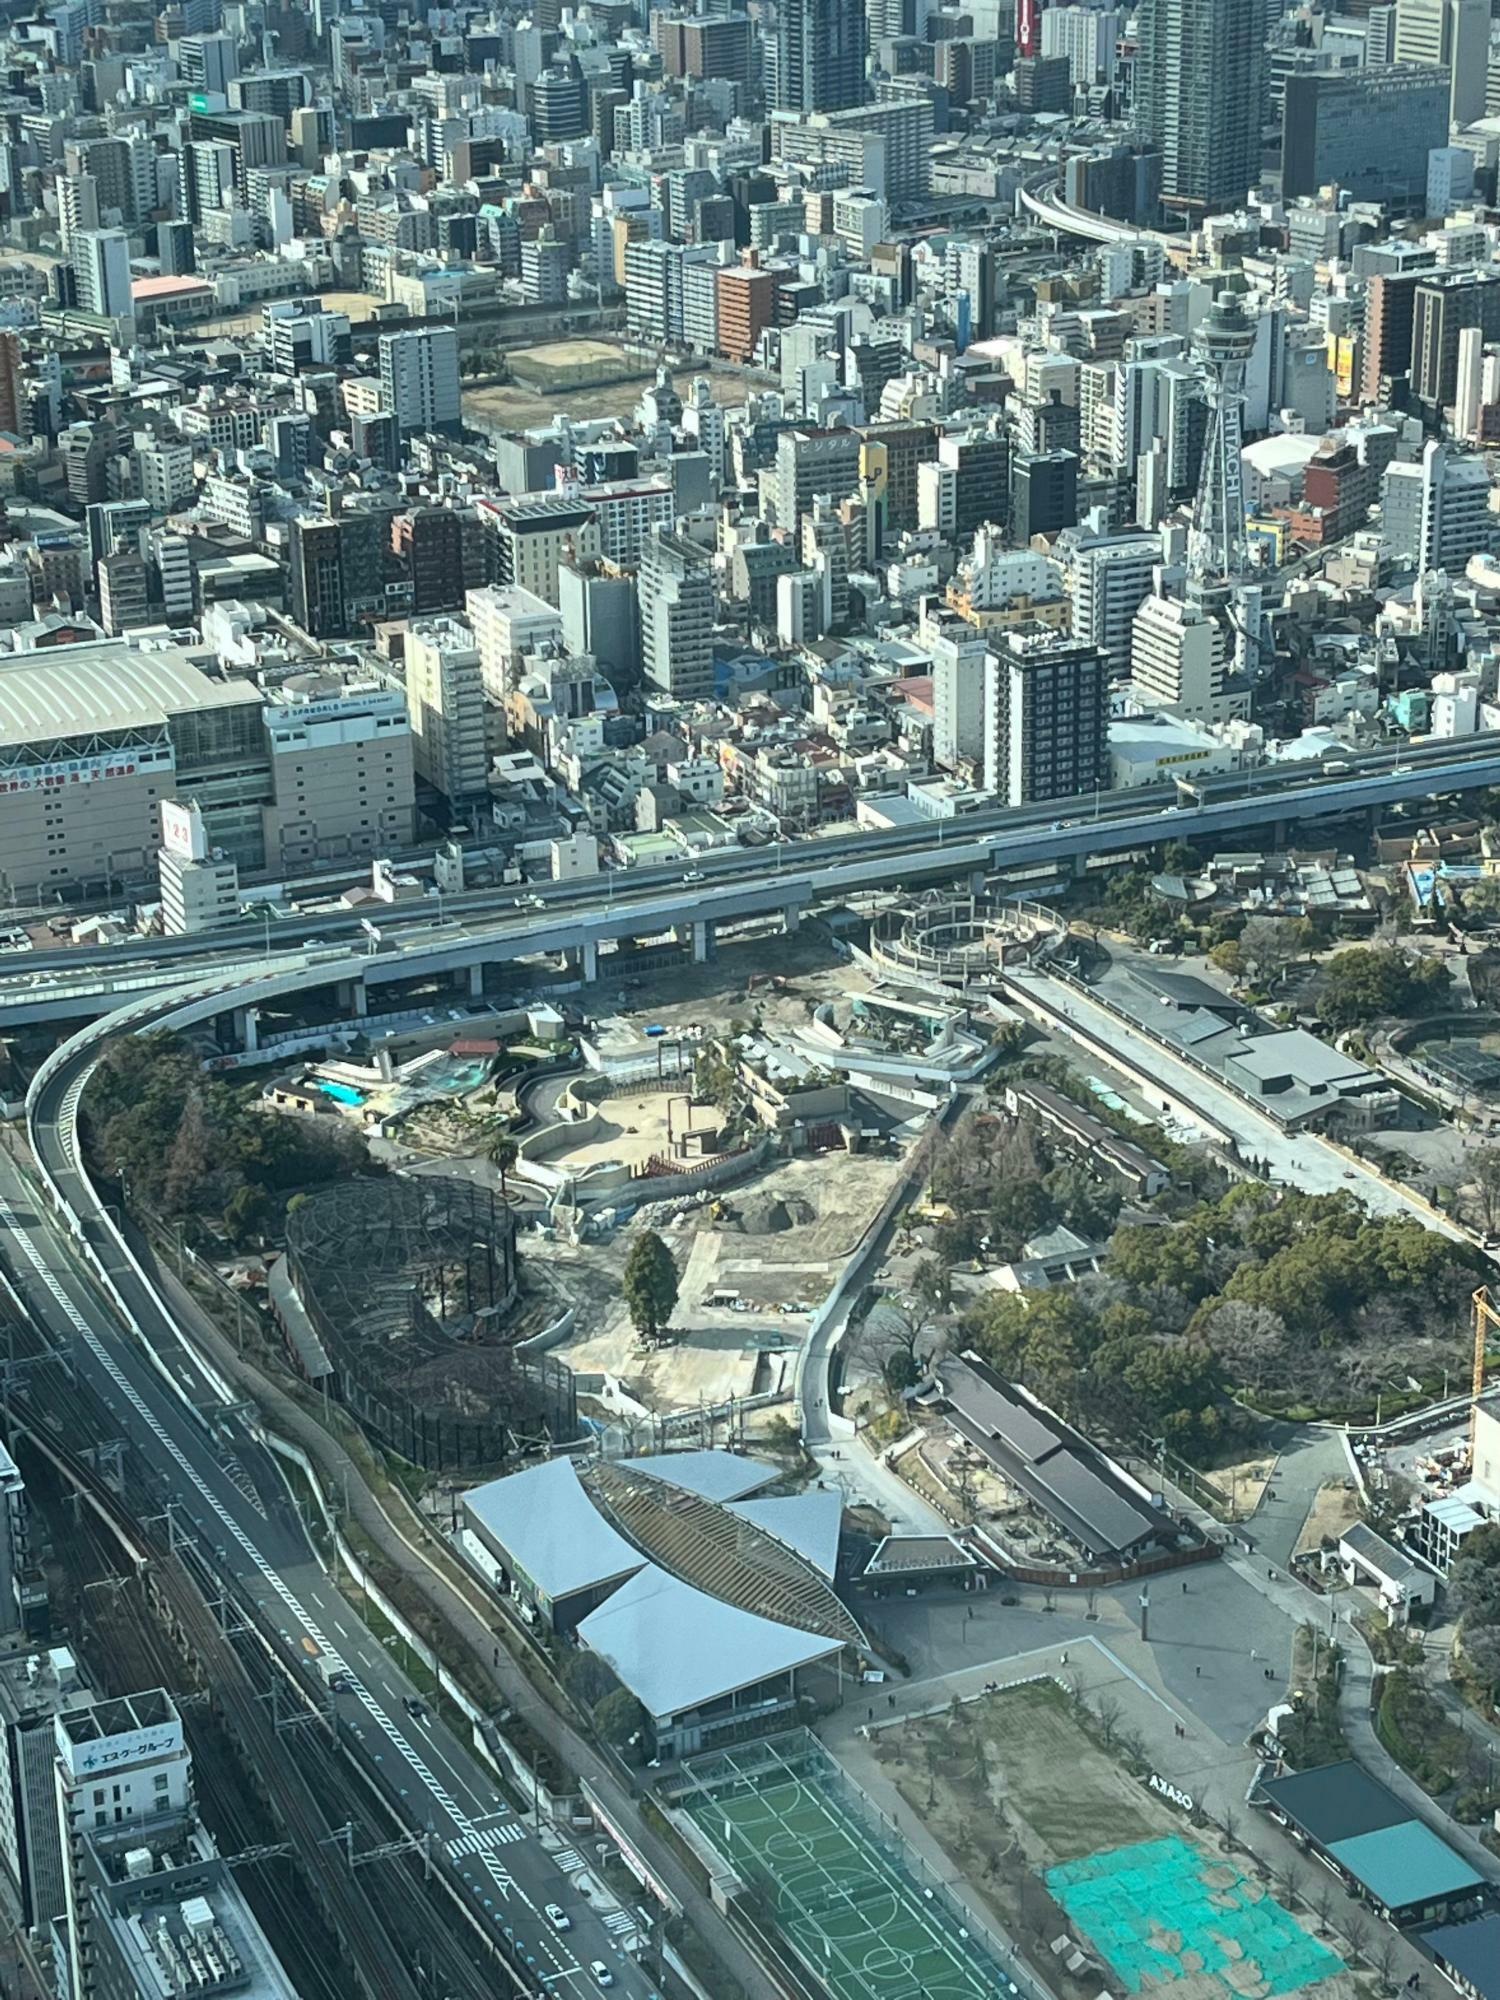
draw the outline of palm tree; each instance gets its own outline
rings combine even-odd
[[[497,1126],[491,1133],[485,1150],[489,1160],[498,1170],[500,1175],[502,1199],[508,1202],[507,1173],[518,1157],[518,1144],[503,1126]]]

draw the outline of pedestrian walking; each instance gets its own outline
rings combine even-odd
[[[1181,1586],[1181,1590],[1184,1595],[1188,1594],[1188,1584],[1186,1580],[1183,1580]]]
[[[1195,1668],[1195,1677],[1201,1677],[1201,1665],[1197,1665]]]

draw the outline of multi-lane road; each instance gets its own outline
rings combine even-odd
[[[709,853],[681,865],[440,898],[425,897],[381,908],[378,940],[366,937],[361,917],[326,909],[189,937],[133,940],[109,947],[16,953],[0,962],[0,1030],[36,1021],[100,1015],[174,983],[217,982],[227,994],[279,976],[282,992],[350,978],[367,987],[513,960],[538,951],[596,951],[601,944],[699,923],[739,922],[875,889],[910,888],[1002,870],[1085,869],[1093,857],[1129,853],[1173,836],[1202,843],[1275,837],[1296,823],[1381,811],[1390,806],[1500,784],[1500,732],[1475,737],[1110,792],[1023,808],[985,809],[953,818]]]
[[[237,1418],[216,1417],[217,1441],[186,1401],[212,1412],[219,1400],[178,1341],[155,1296],[106,1234],[91,1237],[143,1338],[138,1342],[125,1333],[9,1158],[0,1155],[0,1227],[7,1273],[32,1316],[54,1345],[72,1354],[80,1379],[96,1399],[109,1430],[144,1471],[180,1537],[193,1541],[231,1591],[257,1607],[294,1653],[305,1639],[334,1658],[349,1676],[349,1690],[336,1697],[351,1745],[409,1828],[433,1833],[435,1858],[450,1871],[468,1906],[536,1988],[581,1994],[596,1984],[589,1965],[597,1960],[609,1968],[614,1989],[630,2000],[648,2000],[654,1989],[626,1950],[630,1925],[622,1912],[602,1917],[577,1890],[529,1821],[512,1810],[487,1771],[431,1711],[409,1712],[418,1692],[321,1568],[282,1482]],[[76,1168],[61,1145],[48,1164],[83,1213],[90,1209]],[[543,1913],[553,1902],[565,1910],[571,1927],[559,1932]]]
[[[741,879],[796,878],[856,859],[897,867],[946,866],[945,847],[991,843],[1019,862],[1115,850],[1152,829],[1162,838],[1161,814],[1171,814],[1173,836],[1233,823],[1225,810],[1242,803],[1251,825],[1333,814],[1500,782],[1500,732],[1304,763],[1281,763],[1178,783],[1167,782],[1014,808],[987,808],[921,824],[797,838],[773,845],[709,852],[693,858],[688,885]],[[368,908],[354,914],[326,907],[185,937],[129,940],[110,945],[41,949],[0,956],[0,972],[7,981],[100,968],[123,972],[141,963],[164,966],[180,958],[208,964],[216,957],[247,961],[332,940],[361,940]],[[483,889],[390,903],[377,913],[383,933],[440,921],[499,920],[522,927],[536,919],[598,904],[601,911],[627,896],[658,896],[684,881],[683,863],[551,883]]]

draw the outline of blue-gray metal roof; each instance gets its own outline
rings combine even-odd
[[[842,1492],[836,1488],[813,1488],[799,1494],[782,1498],[753,1499],[732,1504],[729,1509],[790,1547],[830,1579],[836,1576],[843,1507]]]
[[[652,1717],[662,1719],[681,1714],[839,1652],[840,1641],[805,1632],[733,1607],[648,1564],[579,1624],[578,1639],[601,1656]]]
[[[571,1459],[559,1457],[490,1482],[463,1495],[462,1506],[478,1530],[496,1545],[508,1568],[519,1570],[538,1592],[553,1602],[636,1572],[647,1559],[601,1515],[581,1484]]]
[[[662,1453],[628,1460],[629,1470],[660,1479],[702,1498],[722,1503],[737,1500],[759,1491],[778,1477],[776,1468],[758,1460],[725,1451],[705,1449]]]

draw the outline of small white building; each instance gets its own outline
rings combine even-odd
[[[198,803],[167,800],[161,806],[162,843],[158,858],[163,924],[167,935],[186,935],[208,930],[232,921],[239,912],[237,864],[219,848],[210,848]]]
[[[1393,1626],[1408,1623],[1414,1604],[1430,1608],[1436,1596],[1436,1578],[1425,1568],[1364,1523],[1355,1523],[1339,1538],[1338,1560],[1347,1584],[1373,1587]]]

